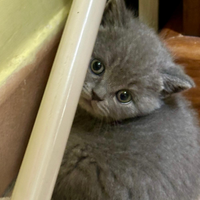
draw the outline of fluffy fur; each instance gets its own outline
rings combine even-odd
[[[194,86],[193,82],[184,72],[180,66],[174,64],[173,60],[154,32],[133,17],[132,13],[126,9],[123,0],[110,0],[107,4],[99,31],[91,60],[99,59],[106,69],[99,75],[93,73],[90,66],[86,77],[75,118],[53,195],[53,200],[197,200],[200,193],[200,154],[199,131],[196,114],[191,110],[190,104],[178,93]],[[121,103],[117,98],[117,91],[127,90],[133,99],[129,103]]]

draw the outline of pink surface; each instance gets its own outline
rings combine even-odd
[[[0,90],[1,99],[0,104],[0,173],[0,197],[6,188],[10,183],[16,176],[20,166],[27,144],[34,122],[39,106],[49,74],[54,58],[57,48],[58,43],[60,38],[60,33],[50,41],[42,47],[36,56],[34,62],[30,63],[29,65],[25,66],[19,71],[12,76]]]

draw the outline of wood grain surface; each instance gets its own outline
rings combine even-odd
[[[200,36],[200,0],[183,0],[183,33],[187,35]]]

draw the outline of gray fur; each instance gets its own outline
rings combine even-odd
[[[200,195],[200,156],[199,129],[195,112],[190,108],[190,104],[178,93],[194,86],[193,82],[184,72],[180,66],[174,64],[173,60],[154,32],[133,17],[131,12],[126,9],[122,0],[110,0],[107,5],[91,59],[98,58],[105,66],[105,72],[99,76],[92,73],[89,67],[73,125],[53,195],[53,200],[197,200]],[[120,103],[116,97],[116,92],[123,89],[128,90],[132,96],[132,101],[125,104]],[[92,101],[92,89],[97,94],[101,101]]]

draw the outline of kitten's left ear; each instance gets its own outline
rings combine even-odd
[[[163,82],[163,92],[165,95],[175,93],[181,92],[185,90],[189,89],[195,86],[195,84],[191,78],[187,75],[184,72],[181,68],[181,67],[177,65],[173,65],[175,66],[163,70],[161,73],[162,78]]]

